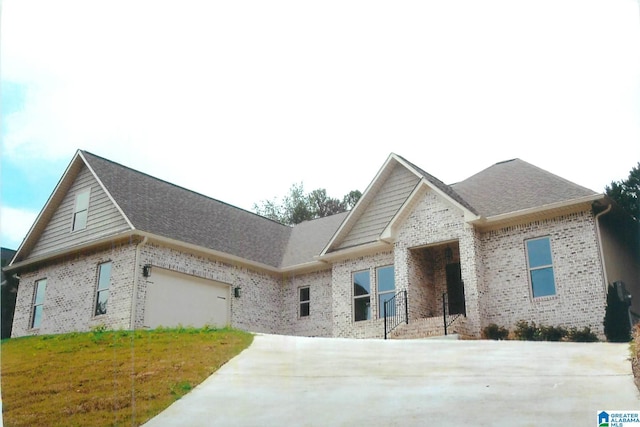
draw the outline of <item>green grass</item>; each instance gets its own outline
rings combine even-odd
[[[253,335],[232,329],[191,328],[178,328],[147,331],[106,331],[98,329],[92,332],[17,338],[1,341],[1,378],[4,425],[8,427],[41,425],[62,426],[140,425],[179,399],[229,360],[251,344]]]

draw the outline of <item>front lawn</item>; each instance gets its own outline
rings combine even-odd
[[[56,425],[75,426],[140,425],[167,407],[209,376],[225,363],[250,345],[253,339],[252,335],[241,331],[226,329],[219,330],[211,329],[176,328],[145,331],[103,331],[17,338],[1,341],[1,384],[4,425],[8,427],[17,426]]]

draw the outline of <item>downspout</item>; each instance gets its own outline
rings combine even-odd
[[[612,204],[609,204],[607,208],[601,212],[595,215],[595,219],[596,231],[601,261],[603,277],[605,299],[606,299],[608,282],[608,278],[606,270],[606,264],[605,260],[600,227],[599,221],[600,217],[610,212],[612,208]]]
[[[132,331],[135,330],[135,322],[137,307],[137,300],[138,286],[140,270],[140,251],[143,246],[147,244],[148,238],[146,235],[141,242],[137,244],[136,249],[134,271],[134,278],[132,296],[131,312],[130,321],[130,328]]]

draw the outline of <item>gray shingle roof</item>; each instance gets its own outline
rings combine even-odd
[[[81,152],[109,192],[136,229],[169,238],[230,254],[274,267],[280,267],[292,228],[230,205],[153,177],[84,151]]]
[[[287,267],[312,261],[315,256],[319,255],[338,229],[348,214],[348,212],[338,214],[300,223],[293,228],[283,259],[282,267]]]
[[[349,213],[344,213],[299,224],[294,227],[289,227],[247,211],[150,176],[82,150],[83,156],[136,229],[236,256],[276,268],[285,268],[313,261],[334,235]],[[518,159],[498,163],[456,184],[447,185],[405,159],[398,156],[433,185],[473,213],[488,217],[570,200],[592,195],[596,193]]]
[[[562,178],[519,159],[514,159],[498,163],[458,183],[451,185],[452,189],[476,209],[477,213],[485,217],[489,217],[571,200],[597,194],[593,191]]]

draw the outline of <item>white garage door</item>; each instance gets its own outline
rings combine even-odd
[[[154,266],[147,282],[147,289],[145,307],[145,327],[155,328],[159,326],[168,327],[174,327],[178,325],[200,327],[207,325],[223,327],[230,323],[230,286],[222,283],[159,268]]]

